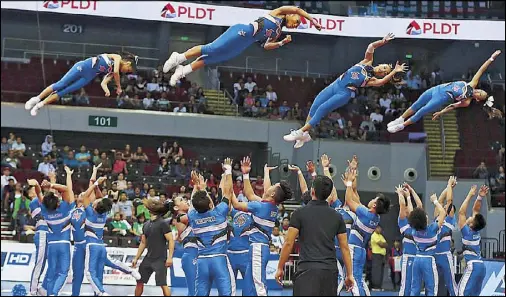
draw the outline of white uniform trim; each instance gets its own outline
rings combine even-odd
[[[262,249],[261,245],[252,244],[252,255],[251,262],[253,281],[255,289],[257,296],[267,296],[267,291],[262,281],[262,271],[263,273],[262,264]]]
[[[30,284],[30,292],[32,296],[36,296],[38,288],[39,281],[42,270],[45,263],[46,257],[45,258],[46,253],[47,237],[46,239],[47,232],[43,231],[37,231],[39,235],[39,239],[37,247],[37,252],[35,265],[32,272],[32,276]]]

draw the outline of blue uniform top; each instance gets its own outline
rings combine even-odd
[[[376,214],[372,213],[365,206],[361,205],[356,209],[356,217],[355,224],[352,226],[349,238],[349,244],[365,248],[372,234],[378,225],[380,221],[380,216]]]
[[[181,232],[180,237],[184,249],[184,253],[194,251],[198,249],[197,239],[194,234],[192,229],[188,224],[185,229]]]
[[[417,248],[417,255],[422,255],[431,256],[435,254],[436,247],[439,237],[439,232],[440,228],[436,222],[434,222],[427,226],[426,230],[418,231],[410,227],[405,231],[409,233],[413,236],[413,240]]]
[[[227,216],[229,209],[227,201],[221,201],[215,208],[204,213],[199,213],[194,209],[189,211],[188,214],[189,224],[198,240],[198,248],[199,256],[205,256],[221,254],[226,254],[227,248],[227,239],[228,229]]]
[[[228,246],[228,250],[233,251],[245,251],[249,250],[249,238],[246,234],[250,227],[253,222],[250,214],[240,211],[233,209],[231,214],[232,216],[232,229],[230,241]]]
[[[83,243],[85,240],[85,226],[86,214],[83,207],[79,207],[71,211],[71,219],[72,231],[73,239],[75,243]]]
[[[260,18],[254,21],[258,23],[258,29],[253,35],[256,41],[264,43],[270,39],[272,41],[277,40],[280,36],[282,31],[283,19],[269,15]]]
[[[439,241],[437,244],[435,253],[444,253],[449,252],[451,251],[451,247],[452,233],[455,227],[456,221],[455,223],[455,218],[450,216],[446,216],[444,224],[443,224],[439,233]]]
[[[264,201],[253,201],[248,203],[248,211],[252,216],[252,222],[245,234],[249,235],[249,243],[262,243],[268,245],[271,239],[272,229],[274,228],[277,217],[278,209],[276,205],[272,202]]]
[[[75,203],[69,203],[63,200],[62,200],[56,210],[52,211],[47,210],[43,204],[41,206],[41,212],[43,217],[46,221],[48,226],[48,233],[47,238],[48,242],[61,241],[70,241],[70,232],[71,228],[70,217],[70,211],[75,207]]]
[[[368,65],[356,64],[350,68],[339,77],[336,81],[342,86],[349,87],[353,89],[360,88],[365,86],[368,80],[374,76],[374,68]]]
[[[84,209],[86,214],[85,223],[85,237],[87,243],[103,243],[103,239],[104,227],[106,223],[107,219],[107,213],[99,214],[93,208],[91,203]]]
[[[479,231],[474,231],[466,224],[461,230],[462,236],[463,250],[463,254],[466,261],[477,260],[481,260],[481,247],[480,249],[481,236]]]
[[[417,248],[414,241],[410,225],[409,225],[407,217],[403,219],[398,219],[398,224],[400,231],[400,232],[403,237],[402,244],[403,248],[402,252],[404,253],[402,254],[408,255],[415,256],[417,252]],[[410,232],[406,232],[409,228]]]
[[[447,94],[448,98],[457,101],[461,101],[472,97],[473,92],[473,88],[464,81],[455,81],[457,82],[452,82],[440,85],[440,90]]]
[[[102,54],[95,57],[90,58],[92,61],[92,68],[96,70],[97,74],[108,74],[113,72],[114,70],[114,60],[110,59],[106,54]]]
[[[38,198],[33,198],[30,203],[29,205],[32,218],[35,220],[36,226],[35,224],[36,231],[48,231],[48,226],[41,213],[41,204]]]
[[[339,207],[335,207],[336,212],[338,212],[342,217],[345,223],[347,235],[348,240],[349,239],[352,227],[355,222],[356,216],[349,208],[341,207],[341,205],[340,201],[338,199],[339,203],[334,203],[330,206],[337,205],[339,205]],[[335,248],[337,249],[341,248],[339,246],[337,237],[336,236],[334,240],[335,244]]]
[[[332,202],[329,206],[332,208],[333,208],[337,211],[340,207],[341,209],[342,203],[339,199],[336,199],[336,200]]]

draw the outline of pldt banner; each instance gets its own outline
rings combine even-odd
[[[34,244],[2,242],[1,247],[2,263],[1,280],[6,281],[29,282],[35,262],[35,248]],[[173,259],[173,265],[168,276],[171,286],[176,287],[186,287],[186,281],[181,262],[182,250],[176,250]],[[132,276],[124,274],[119,271],[113,270],[109,267],[105,267],[104,274],[104,284],[109,285],[135,285],[136,281]],[[136,248],[125,248],[107,247],[107,253],[109,258],[123,262],[130,266],[137,252]],[[269,290],[283,289],[275,282],[274,278],[278,263],[279,255],[271,255],[267,267],[267,284]],[[237,287],[242,289],[242,277],[239,272]],[[150,279],[147,285],[155,286],[154,273]],[[72,270],[71,268],[67,279],[67,283],[71,283],[72,279]],[[143,257],[142,256],[137,265],[138,269]],[[83,283],[90,283],[85,277]],[[45,270],[41,276],[41,281],[45,275]]]
[[[267,14],[269,10],[236,7],[209,5],[196,3],[149,1],[84,1],[1,1],[1,8],[70,14],[93,15],[103,17],[116,17],[146,20],[219,26],[230,26],[241,23],[249,23]],[[381,18],[371,17],[345,17],[329,15],[311,14],[324,28],[320,31],[316,30],[313,25],[304,19],[298,29],[284,30],[290,32],[326,35],[358,37],[384,37],[387,33],[392,32],[399,38],[443,39],[460,40],[478,40],[505,41],[505,21],[499,21],[436,19]]]
[[[482,290],[479,296],[505,296],[505,264],[504,260],[500,261],[484,261],[485,266],[486,270],[486,275],[484,281],[482,285]]]

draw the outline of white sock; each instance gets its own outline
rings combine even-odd
[[[176,58],[178,62],[178,63],[182,63],[186,61],[187,59],[185,55],[184,54],[184,53],[180,54],[177,54],[177,58]]]
[[[184,66],[183,67],[183,75],[186,76],[188,74],[193,72],[193,69],[191,68],[191,64],[189,64]]]

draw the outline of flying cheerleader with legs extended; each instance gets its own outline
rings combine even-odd
[[[417,122],[426,114],[434,112],[433,116],[433,120],[435,120],[444,114],[452,110],[469,106],[473,99],[479,102],[487,100],[485,104],[489,109],[488,114],[501,117],[501,112],[493,107],[493,97],[488,97],[487,92],[476,88],[482,75],[497,56],[501,55],[501,50],[496,50],[492,55],[480,68],[469,83],[462,81],[457,81],[439,85],[431,88],[422,94],[415,103],[398,118],[387,125],[389,133],[395,133],[404,129],[404,128]],[[442,110],[437,112],[442,106],[453,101],[457,101],[449,105]]]
[[[375,49],[384,45],[394,38],[394,34],[390,33],[381,40],[371,43],[367,48],[364,59],[349,69],[337,79],[318,94],[312,105],[304,126],[298,130],[294,130],[289,134],[284,136],[284,141],[296,141],[294,148],[299,148],[312,139],[307,131],[319,124],[320,120],[334,110],[347,104],[351,97],[352,92],[358,88],[363,87],[378,87],[383,85],[390,81],[396,73],[405,72],[408,67],[404,64],[400,65],[397,63],[394,69],[390,64],[381,64],[375,67],[372,66],[373,62],[373,57]]]
[[[33,97],[25,103],[25,109],[30,110],[31,116],[36,116],[39,110],[44,106],[55,102],[64,95],[77,91],[87,85],[100,74],[106,74],[101,84],[107,98],[111,95],[107,85],[113,77],[117,86],[117,95],[122,93],[120,82],[120,73],[131,73],[135,72],[138,60],[138,57],[130,53],[122,53],[120,54],[103,54],[78,62],[64,75],[62,79],[46,88],[37,96]]]
[[[232,26],[215,40],[208,44],[195,46],[183,53],[173,52],[164,65],[163,72],[166,73],[176,66],[175,71],[170,80],[170,85],[175,86],[178,80],[195,71],[207,65],[217,64],[231,59],[239,55],[251,45],[256,42],[260,42],[265,50],[271,50],[276,49],[292,41],[291,36],[287,35],[283,40],[277,41],[281,34],[283,27],[294,29],[300,25],[302,17],[308,20],[320,31],[322,26],[306,12],[304,10],[294,6],[284,6],[273,10],[265,16],[260,18],[249,24],[237,24]],[[191,58],[198,58],[193,62],[184,66],[180,64]]]

